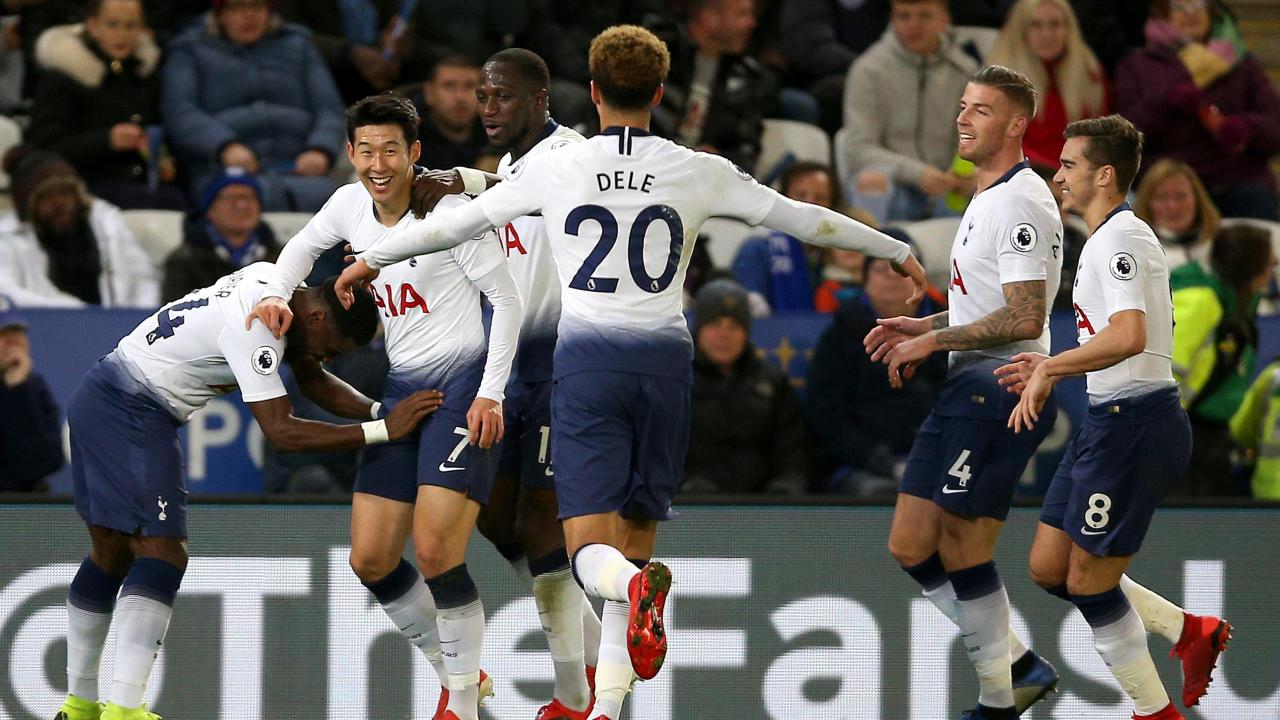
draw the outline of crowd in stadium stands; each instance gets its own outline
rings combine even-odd
[[[727,157],[791,197],[834,208],[920,246],[940,284],[946,276],[944,238],[911,236],[919,221],[961,216],[974,189],[972,167],[956,155],[955,107],[969,76],[983,64],[1004,64],[1032,78],[1041,100],[1024,143],[1028,160],[1048,180],[1056,168],[1066,123],[1118,111],[1146,133],[1144,165],[1133,206],[1162,239],[1174,274],[1178,326],[1176,368],[1195,425],[1197,456],[1177,495],[1238,494],[1230,468],[1242,458],[1256,461],[1252,486],[1258,497],[1280,497],[1279,365],[1271,364],[1252,386],[1259,308],[1275,308],[1273,236],[1240,220],[1277,221],[1276,157],[1280,152],[1280,98],[1227,4],[1217,0],[663,0],[0,0],[0,147],[9,181],[0,226],[0,423],[0,490],[29,488],[36,480],[13,471],[15,448],[38,453],[41,421],[12,426],[9,408],[28,407],[30,417],[49,418],[51,396],[30,365],[22,323],[10,306],[148,306],[175,298],[251,262],[274,259],[287,238],[275,236],[263,213],[316,211],[351,173],[345,150],[344,105],[368,94],[390,90],[411,97],[422,117],[423,166],[497,167],[478,119],[475,93],[484,59],[505,46],[532,48],[550,65],[553,117],[589,135],[599,130],[587,86],[588,40],[610,24],[639,23],[657,32],[672,50],[672,68],[652,129],[673,141]],[[719,253],[731,267],[716,267],[701,243],[685,284],[696,340],[693,436],[685,492],[836,492],[865,496],[892,492],[912,435],[936,396],[941,367],[923,367],[905,391],[891,391],[882,366],[868,361],[859,341],[877,316],[899,314],[908,288],[887,266],[852,253],[820,251],[774,232]],[[803,400],[749,342],[751,319],[786,312],[830,313],[833,319],[813,352]],[[266,485],[275,490],[349,488],[351,459],[271,457]],[[140,209],[183,211],[182,243],[159,264],[149,257],[121,212]],[[828,158],[799,147],[766,150],[766,126],[790,122],[826,138]],[[384,360],[375,348],[339,369],[364,392],[376,393]],[[1054,307],[1069,310],[1071,281],[1085,233],[1067,218],[1063,290]],[[922,314],[945,306],[945,289],[934,288]],[[340,248],[316,273],[341,268]],[[46,472],[57,464],[34,459],[26,465]]]

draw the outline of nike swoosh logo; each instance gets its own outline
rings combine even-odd
[[[1104,531],[1090,531],[1082,527],[1080,532],[1085,535],[1089,535],[1093,536],[1106,534],[1107,531],[1103,530]]]
[[[953,494],[969,492],[967,488],[953,489],[946,485],[945,484],[941,491],[945,494]]]
[[[547,466],[544,470],[545,476],[549,477],[554,476],[554,472],[551,466]]]
[[[440,472],[449,472],[465,470],[467,468],[464,466],[448,466],[442,462],[438,468]]]

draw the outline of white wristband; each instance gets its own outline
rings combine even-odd
[[[382,407],[382,403],[375,400],[370,407],[370,416],[372,420],[378,420],[379,418]]]
[[[487,180],[485,174],[481,171],[467,167],[455,167],[454,169],[459,175],[463,183],[463,192],[474,195],[482,194],[487,188]]]
[[[389,442],[389,436],[385,420],[378,420],[361,423],[361,427],[365,438],[365,445],[371,445]]]

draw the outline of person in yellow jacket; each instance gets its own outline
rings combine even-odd
[[[1243,403],[1230,421],[1230,431],[1236,443],[1248,453],[1254,463],[1251,481],[1252,495],[1260,499],[1280,499],[1280,360],[1276,360],[1263,369],[1246,394]]]
[[[1173,372],[1179,383],[1182,402],[1190,415],[1194,439],[1193,452],[1186,476],[1172,485],[1169,495],[1194,496],[1217,496],[1234,494],[1230,475],[1233,441],[1227,424],[1242,404],[1251,379],[1257,343],[1256,308],[1260,294],[1269,281],[1275,262],[1268,230],[1250,226],[1235,226],[1221,229],[1214,239],[1207,268],[1195,261],[1180,266],[1171,273],[1174,308]]]

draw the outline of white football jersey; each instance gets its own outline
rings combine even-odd
[[[692,342],[682,311],[682,287],[698,230],[709,216],[735,217],[755,226],[768,214],[778,196],[724,158],[696,152],[636,128],[611,127],[590,139],[513,163],[505,180],[475,200],[493,225],[503,225],[514,212],[523,215],[541,210],[561,282],[561,317],[555,355],[555,377],[582,371],[624,371],[691,380]]]
[[[465,410],[475,397],[475,387],[485,366],[486,340],[482,322],[481,293],[472,282],[507,264],[496,236],[491,231],[445,252],[416,256],[387,267],[370,284],[384,325],[390,377],[413,386],[441,389],[446,394],[446,407]],[[350,243],[355,253],[363,252],[400,228],[419,221],[408,211],[393,228],[381,224],[367,190],[358,182],[339,187],[324,206],[288,244],[309,249],[312,258],[339,243]],[[502,398],[506,377],[486,379],[486,389],[496,392],[488,397]],[[467,199],[457,195],[442,197],[435,209],[440,211],[466,203]],[[268,294],[286,293],[285,288],[273,285]],[[496,382],[496,390],[487,386]]]
[[[552,362],[561,307],[561,288],[543,217],[539,215],[524,215],[507,223],[497,231],[524,303],[525,312],[516,358],[511,377],[512,381],[533,382],[549,380],[552,376]],[[549,120],[543,136],[522,158],[532,157],[561,148],[584,139],[578,132]],[[506,153],[498,165],[497,174],[505,178],[511,177],[512,154]]]
[[[1158,238],[1148,225],[1136,216],[1126,201],[1113,211],[1086,242],[1080,256],[1072,297],[1078,332],[1078,342],[1082,346],[1107,327],[1111,316],[1126,309],[1145,312],[1146,346],[1143,352],[1104,369],[1087,373],[1087,395],[1094,404],[1135,396],[1176,385],[1171,368],[1173,341],[1173,311],[1167,259]]]
[[[951,255],[951,281],[948,293],[949,324],[953,327],[974,322],[1006,305],[1002,286],[1007,283],[1045,280],[1046,298],[1043,331],[1037,340],[1017,342],[980,350],[953,352],[950,358],[952,365],[967,355],[1004,358],[1026,351],[1048,354],[1050,349],[1049,311],[1061,279],[1063,228],[1058,208],[1048,187],[1025,160],[974,197],[965,212],[953,243]]]
[[[245,318],[262,296],[274,271],[274,264],[260,261],[224,277],[212,286],[194,291],[157,311],[120,341],[116,351],[142,376],[135,378],[147,385],[174,410],[176,416],[183,422],[212,398],[239,388],[245,402],[263,401],[287,395],[279,374],[287,340],[275,338],[259,321],[245,330]]]

